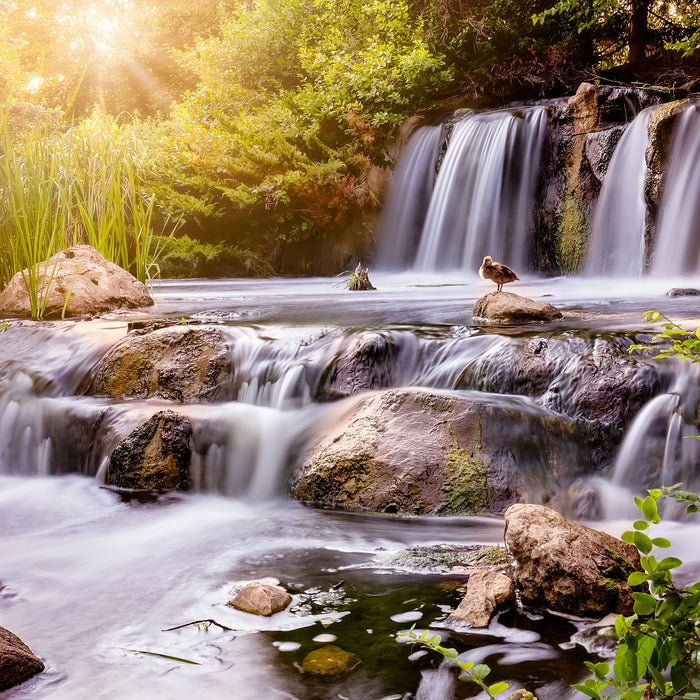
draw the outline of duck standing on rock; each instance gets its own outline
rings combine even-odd
[[[485,280],[490,280],[497,284],[497,289],[495,293],[501,292],[504,284],[513,282],[519,279],[516,273],[508,266],[499,262],[494,262],[490,256],[485,256],[479,271],[479,276]]]

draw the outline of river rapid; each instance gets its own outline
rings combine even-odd
[[[497,517],[414,517],[323,511],[290,500],[286,492],[289,475],[297,454],[332,421],[337,402],[317,404],[310,387],[328,355],[353,332],[391,333],[405,350],[397,382],[451,391],[465,361],[524,333],[649,333],[640,316],[648,309],[660,310],[689,328],[700,324],[700,308],[693,297],[666,297],[668,288],[700,286],[700,279],[525,278],[510,287],[517,293],[554,304],[564,312],[564,320],[536,327],[483,325],[471,319],[473,301],[494,287],[472,275],[441,273],[376,274],[369,270],[376,292],[347,292],[334,279],[206,280],[161,281],[153,284],[154,308],[87,319],[38,323],[14,321],[0,339],[0,624],[20,636],[46,664],[46,672],[0,695],[1,700],[148,699],[222,698],[255,699],[445,700],[477,696],[473,688],[431,656],[394,638],[410,625],[433,629],[468,657],[493,666],[494,677],[535,691],[541,700],[576,697],[567,687],[584,676],[583,660],[597,658],[580,641],[581,623],[551,616],[503,615],[480,634],[455,633],[440,624],[460,600],[466,575],[458,567],[459,547],[503,542],[503,521]],[[236,365],[247,373],[237,380],[234,402],[176,407],[204,422],[239,435],[237,455],[227,453],[226,444],[198,464],[201,485],[192,492],[131,499],[103,486],[100,455],[81,455],[80,440],[56,456],[57,434],[109,403],[116,409],[115,436],[155,410],[153,402],[117,401],[78,395],[79,383],[104,351],[127,332],[127,323],[155,318],[222,324],[235,339]],[[642,457],[631,450],[640,469],[621,480],[617,464],[593,477],[604,507],[604,519],[593,525],[617,535],[631,523],[633,489],[649,477]],[[293,594],[292,608],[269,619],[254,617],[225,606],[239,585],[263,577],[275,578]],[[300,671],[303,657],[329,640],[360,656],[362,663],[351,675],[333,682],[315,680]],[[700,577],[699,528],[694,521],[668,520],[660,528],[673,542],[673,552],[684,561],[681,578]],[[206,488],[206,471],[222,470],[219,489]],[[697,375],[692,373],[683,385],[697,393]],[[689,369],[668,361],[680,378]]]

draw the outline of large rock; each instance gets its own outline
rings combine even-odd
[[[493,616],[500,610],[514,605],[516,601],[513,581],[503,573],[495,571],[476,569],[470,573],[465,596],[455,611],[449,615],[446,621],[448,625],[463,624],[479,628],[488,626]]]
[[[575,419],[590,450],[591,461],[595,465],[603,465],[609,461],[614,447],[619,444],[626,428],[645,403],[663,389],[668,380],[664,375],[668,370],[656,366],[649,362],[630,357],[625,344],[601,337],[595,340],[589,352],[568,362],[554,378],[538,402],[554,411],[561,412]]]
[[[562,332],[546,336],[514,337],[498,345],[498,351],[484,353],[466,366],[455,388],[524,395],[536,398],[537,402],[551,410],[568,416],[576,421],[584,444],[588,449],[586,460],[599,467],[609,462],[627,427],[641,407],[654,396],[667,389],[672,377],[668,368],[660,363],[629,354],[630,337],[623,335]]]
[[[334,400],[351,396],[366,390],[388,388],[396,381],[395,362],[399,352],[399,347],[392,339],[383,334],[375,332],[367,332],[352,337],[349,343],[342,348],[322,377],[318,398],[322,400]]]
[[[232,398],[230,377],[232,373],[228,342],[222,330],[216,327],[178,325],[131,333],[112,349],[92,371],[86,382],[85,393],[123,398],[159,398],[178,402],[207,401]]]
[[[601,617],[611,612],[629,615],[633,612],[632,590],[627,583],[628,574],[640,568],[639,554],[636,548],[608,534],[568,520],[554,510],[539,505],[515,504],[505,512],[505,541],[516,562],[515,579],[523,604],[530,607],[548,609],[570,615],[586,617]]]
[[[288,592],[278,586],[268,584],[258,581],[254,581],[244,586],[227,604],[242,611],[262,616],[270,616],[285,609],[291,603],[292,599]]]
[[[150,306],[154,303],[145,286],[130,274],[105,258],[91,246],[79,245],[60,252],[39,266],[37,276],[42,282],[39,289],[39,296],[46,299],[43,317],[59,316],[63,313],[68,316],[74,316],[120,309]],[[13,316],[29,316],[31,312],[29,293],[21,273],[17,272],[0,295],[0,315]]]
[[[186,490],[189,486],[192,443],[192,429],[189,419],[172,411],[160,411],[122,440],[110,457],[107,479],[107,483],[123,488],[138,489],[151,489]]]
[[[4,628],[0,627],[0,691],[10,688],[25,681],[44,670],[44,665],[16,635]]]
[[[472,514],[500,512],[510,503],[529,494],[534,498],[542,498],[544,490],[554,489],[572,463],[574,448],[573,430],[570,421],[538,409],[531,401],[512,397],[480,396],[466,397],[414,389],[401,389],[367,394],[348,402],[348,410],[309,455],[299,473],[293,492],[296,498],[326,506],[406,513],[455,513]]]
[[[475,318],[499,322],[508,321],[512,322],[531,321],[551,321],[562,317],[562,313],[551,304],[539,302],[513,293],[501,291],[487,294],[476,301],[473,308],[473,314]]]

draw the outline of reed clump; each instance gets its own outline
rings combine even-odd
[[[171,235],[175,227],[168,217],[156,217],[156,202],[153,185],[152,151],[143,136],[149,132],[135,120],[116,119],[97,107],[90,117],[72,126],[60,127],[48,120],[38,123],[20,137],[13,137],[6,115],[0,117],[0,290],[17,271],[22,273],[30,298],[32,318],[42,318],[51,283],[52,271],[40,272],[40,264],[59,251],[77,244],[90,244],[109,260],[134,274],[142,283],[158,274],[157,261],[163,235]]]

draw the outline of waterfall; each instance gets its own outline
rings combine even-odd
[[[435,177],[435,166],[442,130],[440,126],[420,127],[411,137],[400,159],[394,175],[394,184],[391,188],[384,206],[379,224],[381,235],[377,258],[378,266],[387,269],[404,269],[410,265],[415,256],[423,223],[433,189]]]
[[[521,110],[507,110],[485,113],[470,113],[455,123],[435,183],[420,234],[415,256],[409,260],[416,228],[400,224],[398,215],[388,212],[383,235],[388,240],[382,244],[382,263],[388,265],[391,254],[398,265],[409,266],[417,270],[461,269],[475,271],[486,254],[520,268],[528,267],[535,194],[545,128],[545,108],[538,107]],[[416,177],[423,183],[429,174],[409,173],[396,181],[395,188],[409,195]],[[420,209],[413,195],[409,209],[412,218]],[[429,166],[431,175],[434,165],[425,158],[423,167]]]
[[[620,139],[609,165],[593,217],[591,240],[585,267],[586,275],[597,275],[638,276],[643,272],[645,248],[646,208],[644,187],[647,170],[645,156],[648,140],[648,129],[653,108],[648,108],[639,113]]]
[[[700,271],[700,103],[694,103],[684,110],[674,126],[660,204],[660,214],[656,232],[652,270],[658,275],[675,275]]]

